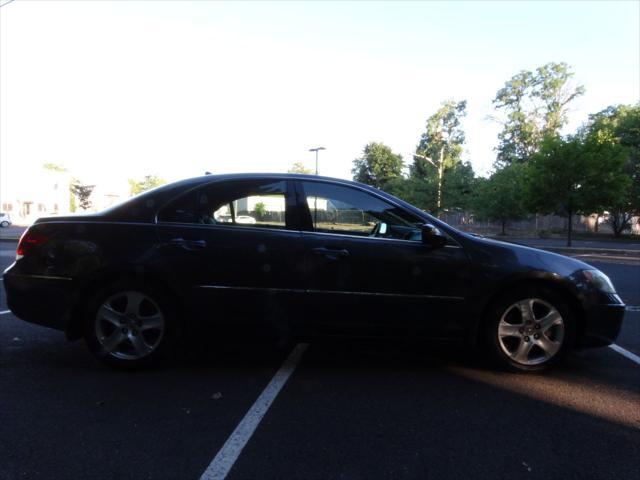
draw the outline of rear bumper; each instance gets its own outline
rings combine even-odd
[[[624,317],[625,311],[625,305],[622,303],[616,304],[593,305],[586,311],[585,326],[584,334],[580,340],[578,346],[583,347],[598,347],[612,344],[616,339],[620,331]]]
[[[36,276],[5,273],[3,277],[3,282],[6,293],[8,308],[19,318],[28,322],[64,331],[70,318],[73,304],[74,283],[72,279],[60,277]]]

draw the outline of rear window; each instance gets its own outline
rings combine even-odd
[[[265,181],[242,181],[215,183],[185,194],[172,202],[158,213],[158,221],[165,223],[180,223],[271,228],[287,228],[286,181]]]

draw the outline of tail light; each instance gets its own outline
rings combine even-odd
[[[37,247],[43,244],[47,241],[49,237],[45,235],[41,232],[28,228],[22,235],[19,241],[18,246],[16,252],[16,260],[19,260],[25,256],[35,247]]]

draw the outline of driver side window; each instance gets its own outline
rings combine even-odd
[[[310,214],[313,231],[325,233],[391,238],[421,241],[420,227],[423,221],[407,212],[365,192],[347,187],[319,182],[301,182],[304,190],[304,195]]]

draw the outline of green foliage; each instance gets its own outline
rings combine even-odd
[[[129,179],[128,182],[130,186],[130,191],[132,195],[136,195],[143,192],[162,185],[166,184],[166,181],[163,179],[154,175],[146,175],[141,181],[137,181],[133,179]]]
[[[465,140],[464,132],[461,127],[461,120],[466,114],[466,101],[457,102],[450,100],[443,103],[437,111],[427,119],[425,132],[421,136],[410,172],[409,178],[402,177],[398,174],[393,178],[384,182],[382,186],[390,193],[424,210],[437,214],[444,209],[465,209],[470,206],[475,179],[473,170],[470,164],[461,162],[462,146]]]
[[[602,111],[590,116],[589,122],[582,133],[591,144],[603,146],[608,144],[617,145],[625,149],[626,158],[623,169],[628,178],[627,186],[618,198],[613,202],[604,207],[610,212],[609,220],[615,235],[619,236],[626,230],[630,230],[632,216],[640,213],[640,103],[632,106],[628,105],[611,106]]]
[[[498,153],[496,163],[500,166],[526,161],[537,152],[544,136],[555,136],[566,123],[568,106],[574,99],[584,94],[584,86],[573,87],[568,83],[573,75],[566,63],[549,63],[537,68],[535,72],[521,71],[510,79],[497,93],[493,101],[495,108],[504,112],[506,116],[499,138]]]
[[[72,185],[70,185],[69,205],[69,210],[71,213],[75,213],[77,209],[75,194],[73,192]]]
[[[571,78],[574,74],[569,70],[569,66],[565,63],[548,63],[536,69],[533,93],[534,98],[540,100],[542,104],[543,124],[541,129],[543,136],[547,136],[557,134],[567,121],[567,107],[574,100],[585,93],[585,86],[576,86],[575,88],[568,83]]]
[[[460,162],[450,168],[445,170],[443,178],[442,209],[447,210],[468,210],[472,207],[477,179],[475,178],[475,174],[471,165],[469,162]]]
[[[466,101],[457,102],[450,100],[443,103],[435,113],[427,119],[426,130],[422,135],[416,150],[418,156],[414,157],[414,162],[411,168],[411,177],[424,178],[434,172],[430,167],[438,168],[441,162],[444,169],[452,167],[460,162],[460,158],[465,140],[465,134],[461,127],[461,120],[466,114]]]
[[[410,178],[397,177],[387,182],[383,187],[386,191],[424,210],[435,214],[438,210],[437,203],[437,193],[438,189],[437,176],[429,175],[425,178],[408,177]],[[474,172],[470,163],[464,162],[446,170],[443,181],[443,210],[465,210],[470,209],[473,203],[473,197],[476,181]]]
[[[266,206],[263,202],[259,202],[255,204],[254,209],[255,213],[259,220],[263,218],[266,215],[267,211]]]
[[[528,212],[525,206],[525,195],[523,187],[526,181],[526,165],[518,164],[513,164],[494,172],[489,179],[479,179],[476,186],[476,194],[473,208],[476,218],[483,220],[499,221],[502,225],[502,234],[506,234],[505,227],[509,221],[526,218]]]
[[[610,142],[599,143],[577,135],[564,139],[557,137],[546,137],[543,141],[539,152],[532,157],[528,171],[526,196],[529,206],[534,210],[541,213],[555,213],[569,218],[568,246],[571,242],[572,215],[579,213],[589,214],[595,211],[600,211],[615,202],[628,186],[629,178],[624,172],[625,156],[625,148]]]
[[[414,162],[410,169],[410,177],[423,180],[431,179],[435,181],[436,189],[435,208],[429,210],[436,214],[440,213],[447,203],[443,198],[445,178],[448,170],[453,168],[460,164],[463,144],[465,140],[464,132],[461,127],[461,120],[466,114],[466,101],[457,102],[450,100],[443,103],[439,109],[432,116],[427,119],[426,130],[422,135],[414,156]]]
[[[288,173],[307,174],[313,174],[314,172],[312,169],[308,168],[301,162],[295,162],[292,167],[288,170]]]
[[[436,209],[436,188],[435,177],[425,180],[411,177],[407,178],[401,177],[396,177],[387,182],[384,187],[385,191],[425,211],[434,212]]]
[[[74,179],[71,184],[70,188],[72,195],[76,199],[70,205],[74,209],[71,211],[75,211],[75,204],[77,199],[78,204],[81,209],[86,210],[92,206],[92,202],[90,201],[90,197],[96,185],[90,185],[82,184],[78,179]]]
[[[382,189],[385,184],[394,178],[400,177],[402,173],[403,163],[401,155],[393,153],[389,147],[381,143],[372,142],[366,145],[363,151],[363,155],[353,161],[353,165],[352,172],[354,180],[363,183]]]
[[[52,163],[44,163],[42,167],[46,170],[56,172],[67,172],[67,169],[63,166],[58,164]]]

